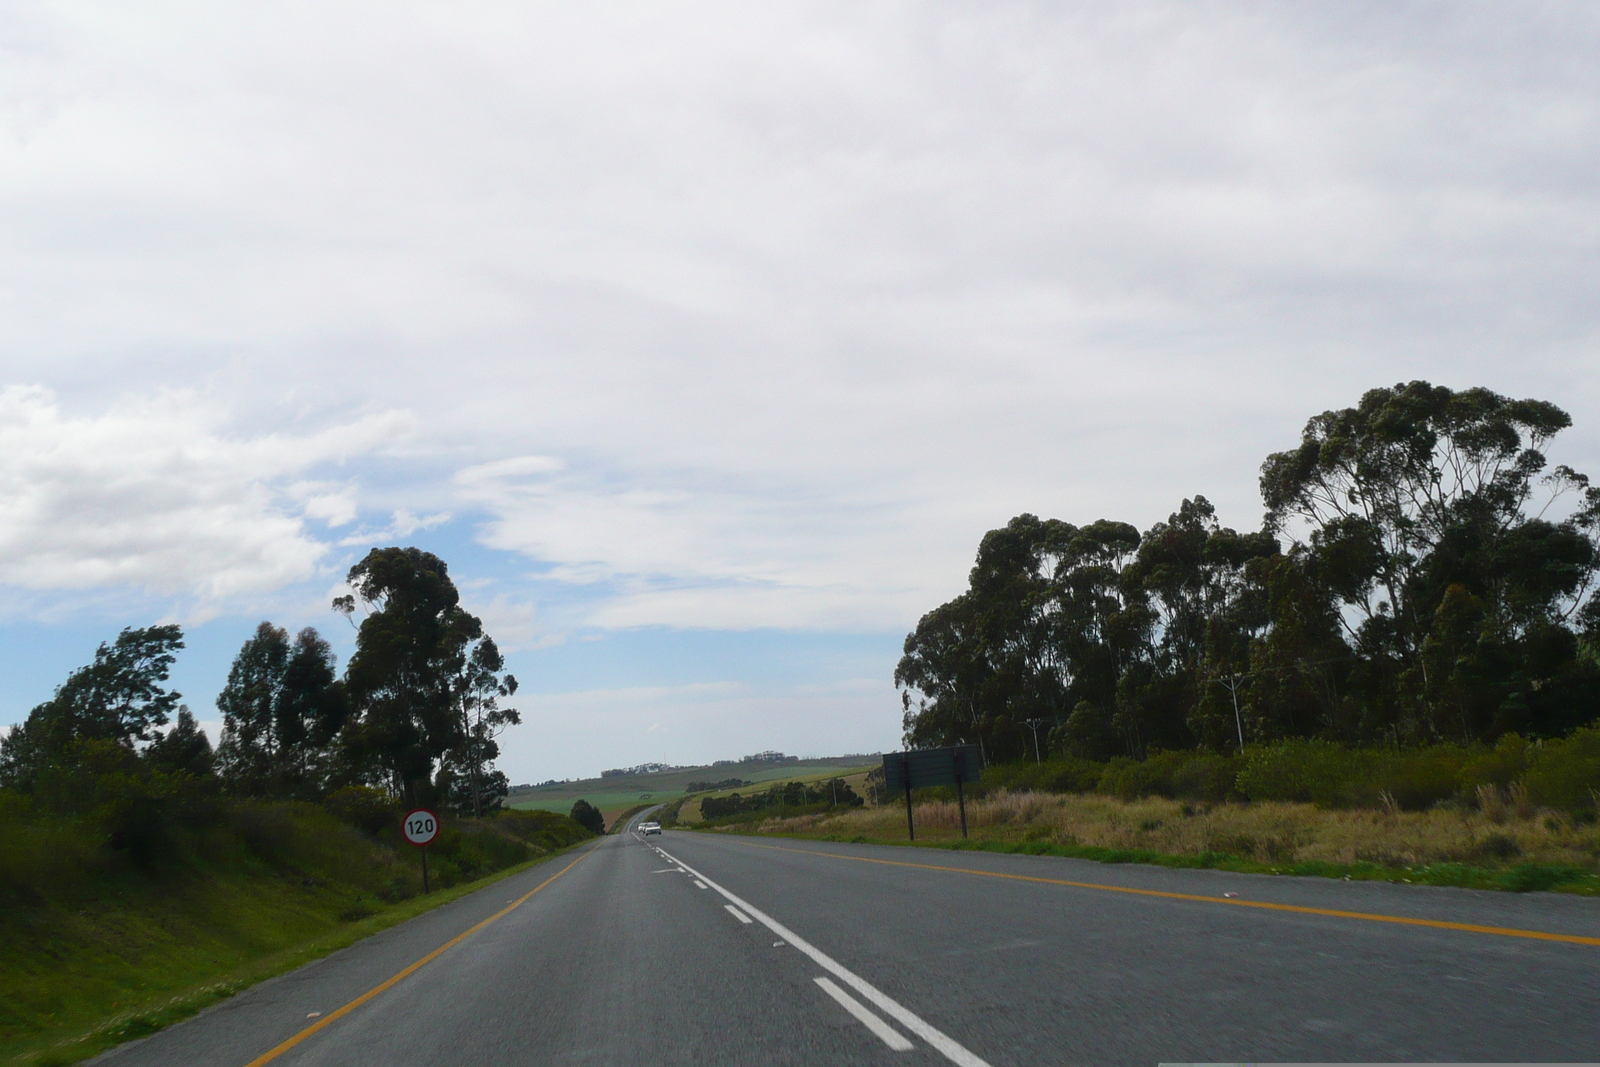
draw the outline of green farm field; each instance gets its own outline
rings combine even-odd
[[[693,781],[717,781],[735,777],[762,785],[793,780],[849,774],[880,763],[880,757],[873,754],[815,759],[792,763],[697,767],[645,775],[618,776],[562,783],[514,791],[506,802],[509,808],[541,810],[567,814],[577,799],[584,799],[602,811],[609,822],[615,814],[645,802],[669,803],[687,795],[684,787]]]
[[[795,782],[811,783],[839,777],[859,795],[867,796],[866,776],[869,769],[880,764],[876,760],[870,764],[819,769],[812,767],[796,767],[789,773],[762,780],[758,787],[765,788]],[[696,795],[681,806],[678,813],[679,824],[687,824],[699,821],[701,817],[700,802],[709,797],[723,798],[736,793],[750,793],[756,791],[756,787],[744,787],[740,789],[715,790]]]

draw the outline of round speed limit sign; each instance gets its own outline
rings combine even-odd
[[[425,846],[435,839],[439,831],[439,822],[437,817],[432,811],[425,809],[417,809],[406,815],[403,824],[403,833],[407,840],[415,846]]]

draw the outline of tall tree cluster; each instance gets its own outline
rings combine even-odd
[[[498,753],[497,733],[521,720],[514,709],[501,707],[499,701],[514,694],[517,687],[492,639],[484,633],[481,621],[460,606],[458,593],[442,559],[414,548],[375,549],[347,575],[353,594],[335,601],[335,608],[349,615],[360,605],[366,609],[345,678],[352,714],[345,737],[351,765],[359,767],[368,784],[382,785],[414,802],[441,801],[475,814],[496,806],[509,790],[504,775],[491,767]]]
[[[373,549],[347,576],[353,594],[335,600],[333,607],[352,619],[361,611],[355,650],[341,678],[330,643],[310,627],[291,637],[285,629],[263,621],[240,649],[217,701],[224,729],[215,753],[178,693],[164,687],[183,640],[177,625],[125,630],[0,741],[0,787],[22,791],[65,811],[92,808],[115,781],[146,781],[146,792],[198,784],[236,796],[316,800],[348,785],[374,786],[407,803],[440,805],[474,816],[499,807],[509,788],[504,774],[494,769],[500,732],[521,720],[517,711],[504,705],[518,685],[479,619],[464,610],[442,559],[414,548]]]
[[[1044,747],[1092,758],[1199,747],[1220,751],[1287,737],[1320,737],[1358,744],[1485,741],[1506,733],[1557,737],[1600,716],[1600,601],[1591,596],[1600,566],[1600,491],[1568,466],[1549,468],[1543,449],[1571,420],[1554,404],[1413,382],[1367,392],[1357,406],[1313,417],[1296,448],[1268,456],[1260,471],[1266,518],[1260,531],[1241,533],[1221,526],[1210,503],[1198,495],[1146,531],[1104,519],[1083,527],[1023,514],[982,539],[966,592],[921,618],[896,669],[908,745],[977,742],[991,761],[1032,755]]]

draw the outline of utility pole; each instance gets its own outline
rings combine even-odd
[[[1242,731],[1242,722],[1237,697],[1237,690],[1241,677],[1237,674],[1230,674],[1225,680],[1219,676],[1218,681],[1228,689],[1232,698],[1233,709],[1235,713],[1239,750],[1241,754],[1245,746]]]
[[[1036,754],[1036,763],[1042,763],[1042,756],[1038,736],[1038,730],[1040,726],[1049,720],[1041,718],[1031,718],[1033,719],[1024,720],[1024,724],[1030,727],[1035,742]]]

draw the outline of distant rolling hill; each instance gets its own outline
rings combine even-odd
[[[585,799],[610,817],[614,813],[647,801],[667,802],[683,796],[690,782],[718,782],[733,778],[756,783],[835,770],[844,771],[878,764],[881,758],[878,754],[858,754],[836,757],[799,759],[785,762],[741,762],[641,774],[621,775],[513,789],[506,802],[507,807],[544,810],[567,813],[576,799]]]

